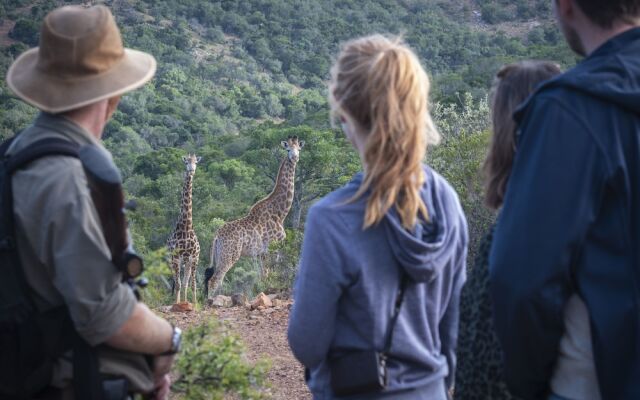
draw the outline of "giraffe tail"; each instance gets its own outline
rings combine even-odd
[[[208,294],[209,282],[213,276],[215,272],[215,262],[218,246],[218,237],[213,240],[212,246],[210,252],[210,263],[209,267],[205,269],[204,274],[204,289],[205,299],[208,298]]]

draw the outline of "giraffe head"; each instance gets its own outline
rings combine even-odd
[[[287,140],[281,142],[282,146],[288,153],[288,157],[290,162],[297,162],[299,159],[299,155],[300,151],[304,146],[305,143],[304,140],[299,140],[297,136],[289,136]]]
[[[196,157],[195,153],[194,155],[188,154],[188,156],[183,156],[182,159],[186,167],[186,171],[191,174],[195,173],[197,163],[201,160],[201,157]]]

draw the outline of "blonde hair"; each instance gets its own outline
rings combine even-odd
[[[380,222],[391,207],[395,206],[404,227],[411,230],[416,224],[420,213],[428,221],[428,211],[420,195],[425,180],[422,164],[428,144],[437,144],[440,138],[428,111],[429,79],[415,54],[398,38],[390,38],[380,35],[373,35],[346,42],[331,70],[331,81],[329,89],[329,100],[333,122],[342,114],[347,114],[363,128],[367,135],[364,158],[365,179],[352,200],[356,200],[370,189],[363,227],[367,228]]]

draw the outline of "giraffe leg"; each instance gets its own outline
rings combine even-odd
[[[220,264],[220,268],[217,268],[212,280],[210,281],[209,292],[211,296],[215,296],[222,287],[222,283],[224,278],[226,274],[231,268],[235,264],[230,262],[225,262]]]
[[[197,285],[197,278],[196,280],[197,273],[197,269],[199,262],[199,252],[196,252],[193,256],[193,261],[191,266],[192,270],[192,288],[193,304],[196,305],[197,303],[197,293],[196,289]]]
[[[216,269],[212,279],[209,285],[209,292],[211,296],[215,296],[222,286],[222,282],[226,274],[239,259],[242,243],[232,243],[233,247],[230,246],[222,247],[221,251],[216,255]]]
[[[176,304],[180,302],[181,292],[180,269],[180,255],[173,254],[171,259],[171,263],[174,274],[174,288],[176,295]]]
[[[254,262],[257,263],[258,268],[260,273],[260,277],[261,279],[264,278],[264,269],[265,253],[261,253],[255,256],[254,258]]]
[[[188,301],[188,296],[189,282],[191,277],[192,269],[192,257],[190,256],[186,256],[183,263],[184,265],[184,285],[183,283],[184,291],[184,301]]]

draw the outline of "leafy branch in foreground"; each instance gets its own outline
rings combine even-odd
[[[209,320],[193,327],[186,331],[183,343],[182,351],[177,361],[177,375],[172,386],[173,391],[190,400],[221,399],[228,393],[234,393],[238,398],[251,400],[266,399],[270,397],[264,392],[267,387],[265,378],[270,365],[269,361],[265,359],[260,360],[253,364],[245,359],[245,349],[238,336],[230,332],[221,324],[214,320]]]

